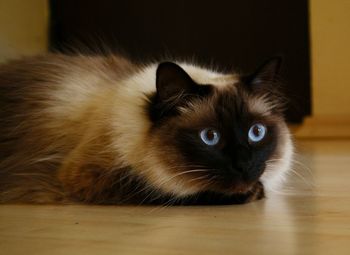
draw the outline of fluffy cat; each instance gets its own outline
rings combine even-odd
[[[0,203],[85,203],[108,204],[142,203],[169,204],[211,204],[244,203],[264,197],[264,187],[271,190],[282,181],[290,166],[293,148],[288,129],[283,118],[281,105],[282,100],[276,90],[276,76],[280,63],[279,59],[273,59],[267,62],[252,75],[242,76],[235,73],[225,74],[208,70],[191,64],[167,62],[139,66],[120,56],[69,56],[57,54],[50,54],[11,62],[0,66]]]

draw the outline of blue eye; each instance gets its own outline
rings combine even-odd
[[[220,139],[220,133],[214,129],[210,128],[206,128],[200,132],[200,136],[201,140],[207,145],[212,146],[217,145]]]
[[[264,139],[265,136],[267,132],[267,127],[262,124],[258,123],[251,126],[248,132],[248,137],[249,141],[254,143],[259,142]]]

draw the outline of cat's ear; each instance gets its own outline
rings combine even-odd
[[[263,89],[265,88],[263,87],[269,86],[277,81],[278,76],[280,71],[282,61],[282,57],[275,57],[268,60],[256,70],[253,74],[246,77],[244,77],[244,82],[253,90],[258,89],[256,90]]]
[[[193,93],[197,85],[195,83],[191,78],[181,67],[174,63],[170,62],[166,62],[159,64],[156,73],[156,85],[158,98],[162,101],[168,101],[173,98],[177,98],[183,95]]]
[[[185,107],[194,98],[203,97],[209,95],[212,91],[212,85],[199,85],[177,64],[170,62],[159,63],[156,73],[156,94],[151,100],[151,104],[150,111],[152,120],[156,121],[166,116],[175,115],[179,113],[179,107]]]

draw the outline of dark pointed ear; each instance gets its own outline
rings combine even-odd
[[[179,66],[177,64],[170,62],[165,62],[158,65],[156,73],[156,85],[158,98],[162,101],[166,101],[172,98],[176,98],[180,96],[185,94],[192,93],[195,89],[196,85],[189,75]]]
[[[203,97],[209,95],[213,89],[211,85],[198,85],[181,67],[174,63],[170,62],[159,63],[156,73],[156,93],[151,97],[150,112],[151,121],[157,121],[167,116],[173,116],[179,114],[178,107],[185,107],[192,98]]]
[[[258,89],[268,85],[270,85],[277,81],[277,79],[280,69],[282,61],[282,57],[277,57],[270,59],[267,61],[256,70],[253,74],[248,76],[244,78],[244,82],[252,89]]]

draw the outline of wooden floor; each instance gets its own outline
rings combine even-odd
[[[301,154],[295,166],[295,173],[283,192],[269,195],[265,200],[245,205],[196,207],[173,207],[169,208],[149,207],[87,206],[36,206],[10,205],[0,206],[0,255],[21,254],[72,254],[77,255],[102,254],[201,254],[350,254],[350,140],[304,140],[298,142],[298,149]]]

